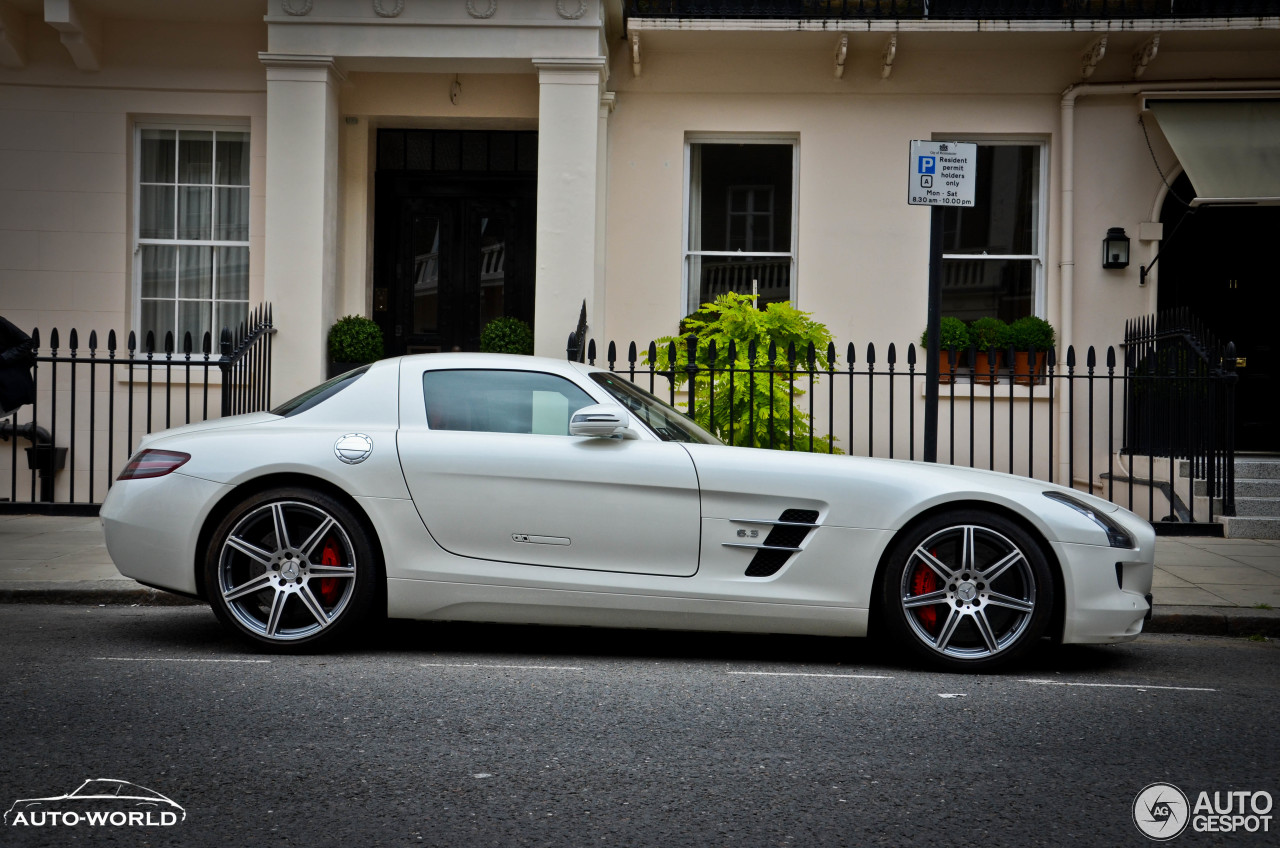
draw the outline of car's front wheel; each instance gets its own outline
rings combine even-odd
[[[280,651],[311,651],[329,647],[368,615],[377,596],[378,571],[375,550],[361,521],[346,505],[326,494],[303,488],[279,488],[255,494],[231,509],[212,535],[205,562],[205,587],[215,613],[224,624],[256,644]]]
[[[1054,585],[1045,555],[1027,531],[1002,516],[977,510],[955,510],[935,515],[898,539],[891,550],[882,582],[881,612],[890,637],[934,665],[951,670],[991,670],[1025,653],[1045,634],[1054,604]]]

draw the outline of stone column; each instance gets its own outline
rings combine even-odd
[[[331,57],[261,53],[267,76],[267,141],[264,281],[265,297],[273,306],[278,332],[273,343],[272,402],[290,398],[325,378],[327,331],[335,319],[337,250],[338,86],[342,79]]]
[[[604,355],[610,338],[606,324],[606,296],[607,212],[608,164],[608,119],[616,105],[616,93],[605,91],[601,97],[598,120],[596,243],[594,296],[588,307],[589,336],[596,339],[600,354]]]
[[[597,183],[602,177],[599,150],[601,92],[606,60],[598,59],[535,59],[539,74],[539,133],[535,292],[535,354],[564,358],[567,335],[575,328],[584,299],[589,317],[595,312],[598,206]]]

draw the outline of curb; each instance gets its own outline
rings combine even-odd
[[[198,606],[203,605],[201,601],[144,586],[132,580],[122,579],[111,580],[63,582],[38,582],[14,581],[0,582],[0,604],[11,603],[76,605]]]
[[[1241,637],[1260,635],[1272,638],[1280,638],[1280,610],[1265,610],[1236,607],[1172,606],[1156,605],[1152,618],[1143,629],[1147,633],[1165,633]]]

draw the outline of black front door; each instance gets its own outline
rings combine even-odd
[[[455,350],[478,351],[482,328],[495,317],[512,316],[532,324],[536,174],[520,170],[516,153],[533,133],[381,130],[379,134],[379,168],[376,176],[374,318],[383,328],[388,355]]]
[[[1202,207],[1192,212],[1170,195],[1162,210],[1165,237],[1159,262],[1158,309],[1189,308],[1224,342],[1234,342],[1238,359],[1235,420],[1238,451],[1280,451],[1280,341],[1275,325],[1280,311],[1280,291],[1275,282],[1276,237],[1280,234],[1280,207]],[[1189,200],[1196,195],[1184,173],[1172,186],[1176,196]]]

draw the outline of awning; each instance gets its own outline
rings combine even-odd
[[[1145,100],[1198,195],[1191,205],[1280,205],[1280,99],[1160,99],[1149,97]]]

